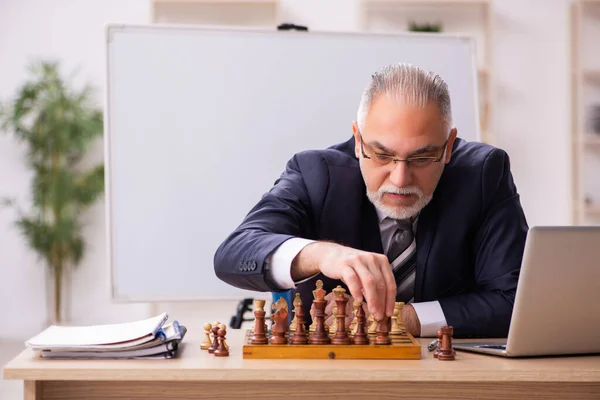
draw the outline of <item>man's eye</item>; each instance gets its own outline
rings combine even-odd
[[[376,157],[377,155],[378,159],[382,160],[386,161],[384,160],[389,160],[391,157],[387,155],[376,153]]]
[[[424,157],[420,158],[416,158],[412,159],[412,163],[413,162],[416,164],[426,164],[432,161],[432,158],[427,158]]]

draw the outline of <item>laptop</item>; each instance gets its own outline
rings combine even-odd
[[[454,350],[460,350],[509,357],[587,354],[600,353],[600,226],[549,226],[537,227],[530,228],[527,236],[513,312],[507,339],[502,341],[470,342],[453,341]]]

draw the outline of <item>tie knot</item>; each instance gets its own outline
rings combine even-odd
[[[396,223],[399,229],[404,231],[413,229],[413,222],[414,222],[412,218],[407,218],[409,219],[400,219],[396,220]]]

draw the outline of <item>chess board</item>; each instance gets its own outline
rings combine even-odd
[[[248,329],[245,334],[243,345],[243,359],[250,359],[398,359],[421,359],[421,345],[408,333],[400,335],[390,335],[392,343],[388,345],[374,345],[376,334],[369,334],[370,344],[364,345],[339,345],[327,344],[323,345],[307,344],[300,345],[296,344],[251,344],[252,329]]]

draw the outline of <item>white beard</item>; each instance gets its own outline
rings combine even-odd
[[[377,192],[371,192],[367,190],[367,196],[376,208],[388,217],[394,219],[407,219],[415,216],[432,200],[432,195],[426,196],[423,193],[418,187],[411,186],[403,188],[399,188],[393,185],[382,185]],[[391,207],[383,203],[383,197],[385,193],[401,194],[402,195],[413,194],[417,196],[417,200],[413,205],[406,207]]]

